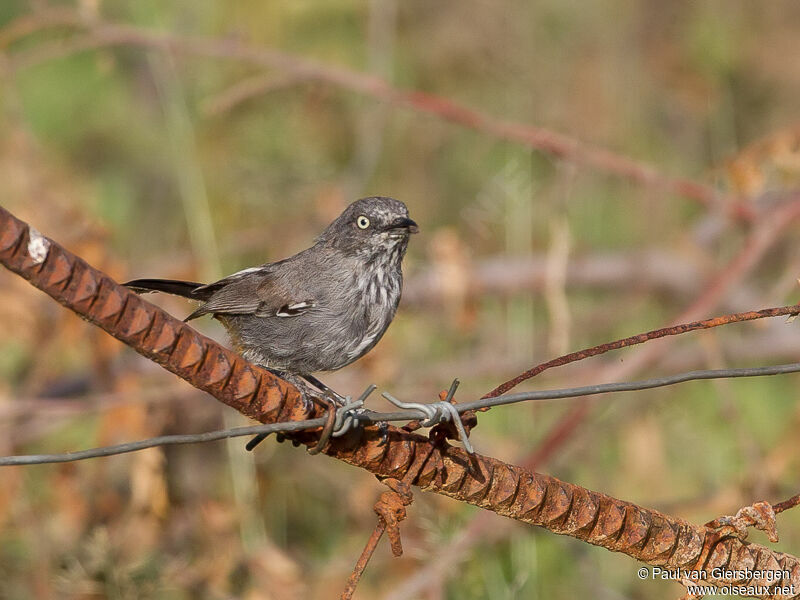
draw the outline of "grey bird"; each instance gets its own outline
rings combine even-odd
[[[166,292],[203,302],[185,321],[209,314],[219,320],[227,330],[236,349],[246,359],[296,381],[291,375],[300,376],[326,392],[330,390],[310,374],[317,372],[337,370],[359,359],[376,345],[395,316],[402,290],[402,260],[407,250],[410,234],[418,232],[417,224],[411,219],[405,203],[389,197],[370,197],[354,201],[325,229],[312,246],[286,259],[243,270],[210,284],[164,279],[137,279],[124,284],[137,292]]]

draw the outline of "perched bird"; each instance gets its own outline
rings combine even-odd
[[[137,292],[166,292],[203,302],[185,321],[209,314],[219,320],[227,330],[236,349],[248,360],[283,375],[298,375],[323,390],[329,389],[310,374],[316,372],[337,370],[355,361],[375,346],[393,319],[401,296],[402,284],[401,262],[406,252],[410,234],[418,232],[417,224],[411,219],[404,203],[390,197],[369,197],[352,202],[323,232],[312,246],[287,259],[242,270],[216,282],[208,284],[166,279],[137,279],[124,284]]]

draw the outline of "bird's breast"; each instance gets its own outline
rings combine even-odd
[[[384,333],[394,317],[400,299],[402,284],[402,276],[399,269],[371,268],[358,273],[354,282],[354,304],[351,319],[352,344],[345,353],[349,360],[355,360],[372,348]]]

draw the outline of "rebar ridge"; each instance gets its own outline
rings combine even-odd
[[[798,558],[616,498],[478,454],[470,457],[464,450],[391,426],[384,441],[376,425],[350,431],[342,437],[332,437],[321,452],[369,471],[381,478],[403,479],[412,467],[419,470],[411,483],[425,490],[448,496],[500,514],[630,556],[645,563],[667,569],[705,571],[704,585],[794,586],[795,596],[759,592],[755,597],[780,598],[800,596],[800,565]],[[67,307],[173,373],[244,414],[264,423],[322,417],[323,410],[305,402],[297,389],[266,370],[248,362],[123,287],[53,241],[46,239],[0,206],[0,262]],[[310,446],[318,443],[320,431],[292,434],[292,438]],[[778,578],[742,575],[762,571],[781,572]],[[721,567],[736,574],[714,576],[714,569]]]

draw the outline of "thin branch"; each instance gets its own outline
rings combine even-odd
[[[755,227],[746,239],[740,250],[715,276],[691,304],[676,317],[673,323],[695,320],[712,310],[726,297],[732,293],[734,284],[744,279],[759,263],[770,249],[781,239],[783,234],[800,216],[800,195],[796,192],[784,196],[785,202],[759,217]],[[534,451],[522,463],[528,468],[534,468],[553,455],[562,444],[570,438],[590,413],[591,403],[584,400],[572,407],[570,411],[555,423],[550,432]],[[670,338],[665,338],[665,344],[647,346],[624,362],[604,369],[609,378],[624,378],[651,364],[668,350]]]
[[[712,328],[728,324],[778,316],[790,316],[800,314],[800,304],[725,315],[712,318],[658,329],[587,348],[558,357],[540,364],[512,379],[505,382],[486,394],[482,398],[493,398],[505,393],[522,382],[535,376],[548,369],[568,364],[615,350],[640,344],[652,340],[664,337],[677,335],[693,331]]]
[[[754,217],[753,209],[738,197],[726,195],[712,186],[685,178],[668,176],[649,165],[608,150],[592,146],[570,136],[535,126],[500,119],[459,104],[447,98],[420,91],[396,88],[382,78],[286,53],[270,48],[251,46],[238,41],[194,36],[183,36],[95,19],[87,20],[75,14],[72,24],[83,28],[86,34],[67,41],[41,42],[38,47],[14,53],[9,61],[14,69],[26,69],[41,63],[91,49],[121,45],[145,47],[206,57],[230,59],[283,71],[298,77],[316,80],[464,126],[500,139],[512,141],[562,159],[618,176],[638,184],[660,188],[698,202],[708,207],[723,207],[729,214],[748,221]]]
[[[694,262],[668,251],[640,250],[628,252],[595,253],[570,257],[565,274],[567,287],[591,288],[595,287],[641,291],[646,290],[683,296],[696,292],[707,273]],[[547,277],[547,258],[544,254],[532,253],[524,256],[496,256],[480,258],[470,262],[463,272],[466,282],[463,289],[464,299],[474,299],[486,295],[501,297],[545,289]],[[422,265],[404,282],[403,300],[404,306],[430,304],[445,301],[445,292],[440,271],[435,265]]]
[[[0,32],[0,50],[4,49],[20,39],[38,32],[44,29],[60,27],[78,27],[83,21],[74,9],[56,7],[52,7],[47,10],[38,10],[23,15],[8,23]]]
[[[201,113],[207,117],[218,116],[257,96],[263,96],[271,92],[303,83],[308,81],[308,77],[300,76],[289,73],[279,76],[272,73],[261,73],[242,80],[212,97],[204,100],[201,106]]]

